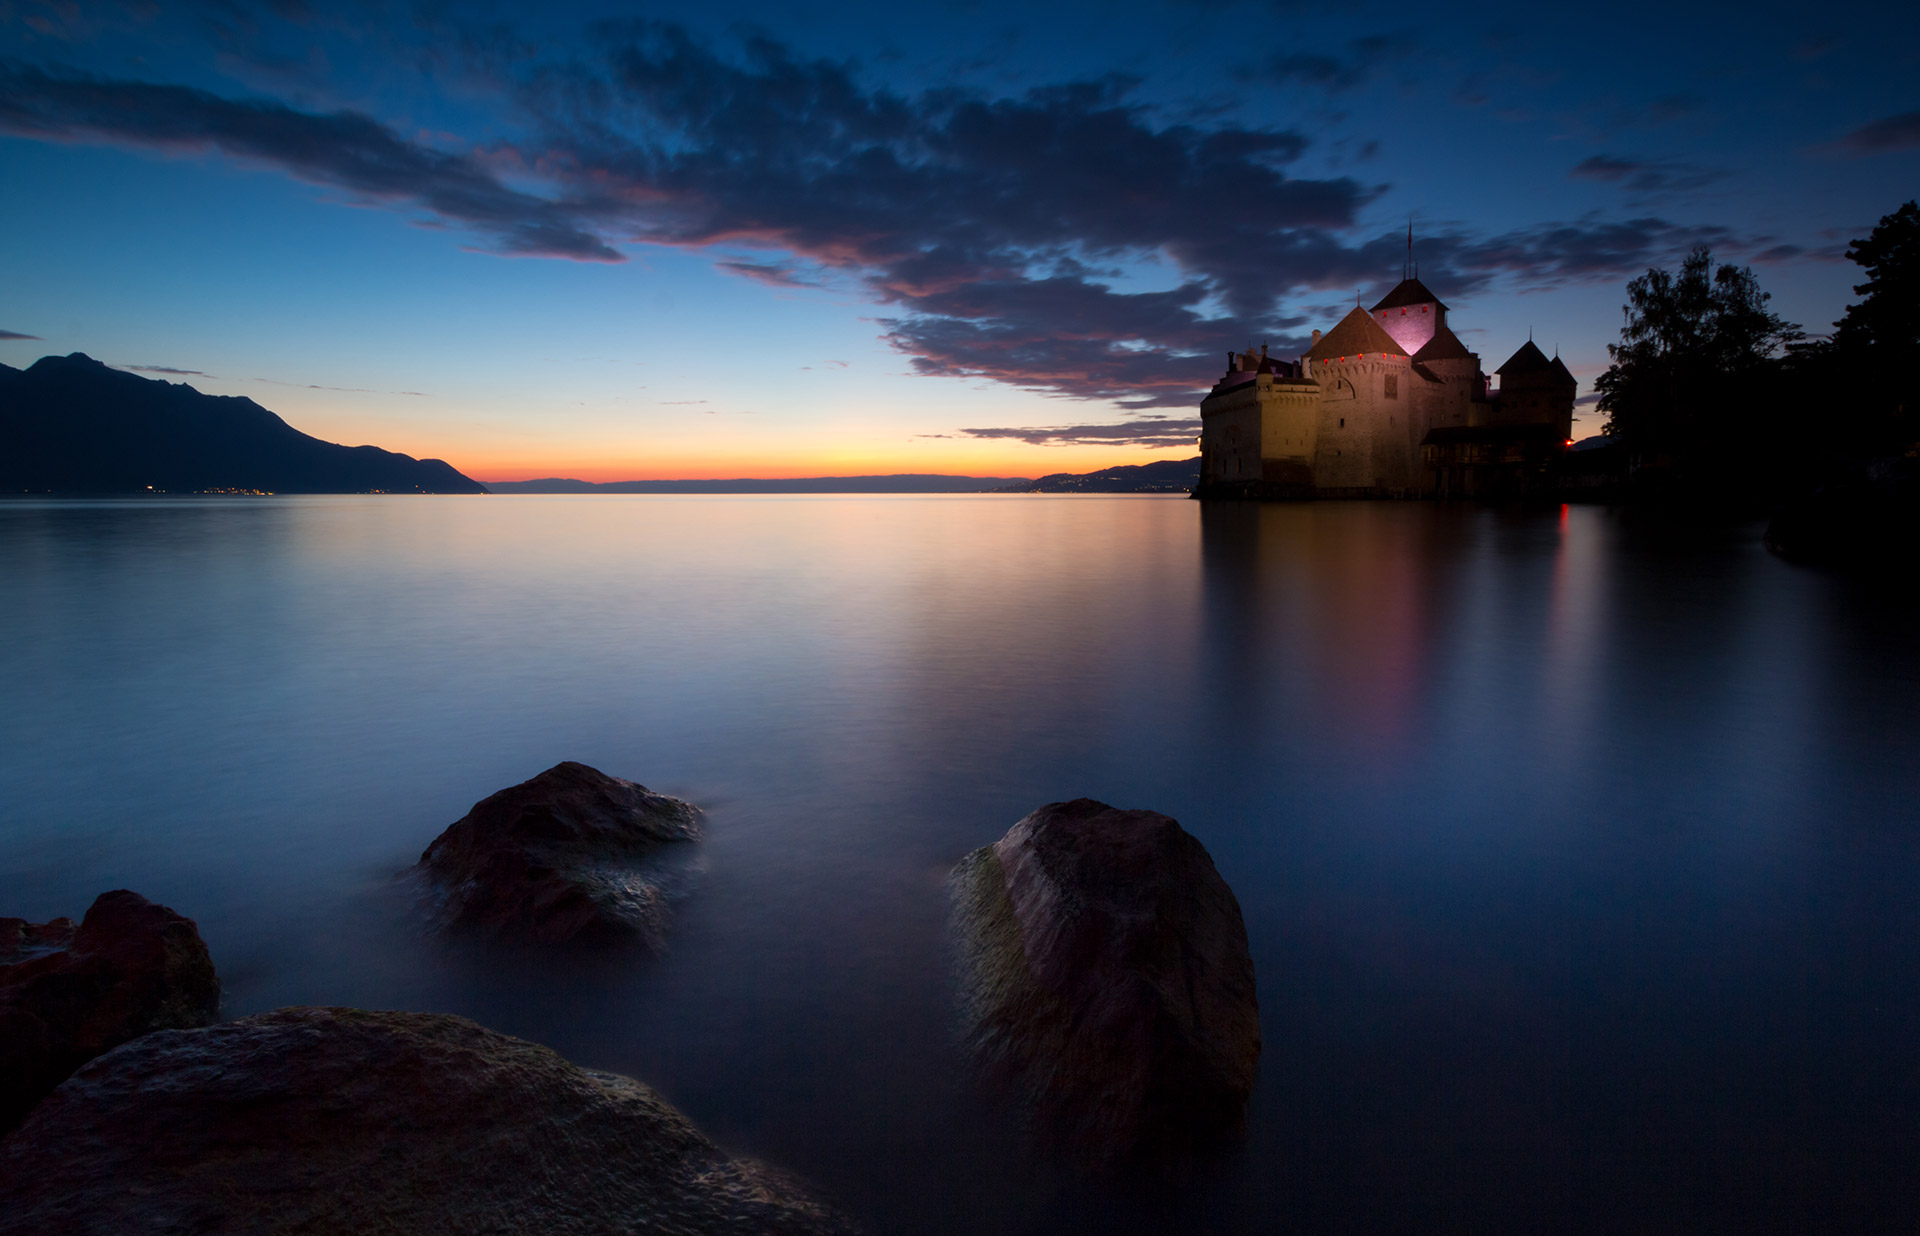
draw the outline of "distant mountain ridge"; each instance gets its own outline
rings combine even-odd
[[[23,371],[0,364],[0,492],[98,493],[244,491],[287,493],[486,493],[485,488],[441,460],[421,459],[371,446],[348,447],[311,438],[249,398],[207,395],[189,386],[122,373],[78,352],[62,357],[46,356]]]
[[[1190,493],[1198,482],[1201,459],[1197,456],[1187,460],[1164,460],[1138,465],[1123,465],[1082,474],[1060,473],[1008,486],[999,492],[1028,493]]]
[[[568,478],[548,478],[516,482],[486,481],[491,492],[507,494],[623,493],[632,494],[931,493],[1189,493],[1198,481],[1199,457],[1186,460],[1167,460],[1138,465],[1125,465],[1082,474],[1060,473],[1035,479],[956,476],[944,474],[899,474],[868,476],[793,478],[744,478],[688,480],[641,480],[597,483]]]
[[[505,494],[558,494],[562,493],[647,494],[967,493],[1004,491],[1008,486],[1028,483],[1024,478],[969,477],[940,474],[893,474],[868,476],[792,478],[744,478],[689,480],[642,480],[596,483],[566,478],[550,478],[517,482],[489,481],[484,483],[491,492]]]

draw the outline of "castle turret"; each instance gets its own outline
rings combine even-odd
[[[1436,323],[1433,335],[1413,356],[1413,369],[1421,384],[1416,388],[1422,397],[1415,405],[1419,435],[1435,427],[1459,426],[1483,422],[1486,418],[1486,395],[1478,355],[1469,350],[1443,321]]]
[[[1308,352],[1308,360],[1320,390],[1320,411],[1313,463],[1316,487],[1323,492],[1356,494],[1409,488],[1414,482],[1411,457],[1416,419],[1413,371],[1409,354],[1365,309],[1355,307]]]
[[[1530,340],[1495,371],[1500,377],[1498,422],[1512,424],[1550,424],[1558,426],[1562,439],[1570,434],[1573,404],[1577,391],[1577,381],[1557,357],[1550,359]]]
[[[1444,324],[1447,307],[1416,278],[1406,278],[1372,308],[1371,313],[1374,321],[1410,355],[1417,354],[1435,335]]]

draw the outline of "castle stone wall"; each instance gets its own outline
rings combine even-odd
[[[1261,428],[1263,481],[1310,487],[1319,428],[1320,388],[1313,382],[1286,381],[1272,383],[1261,389],[1262,424]]]
[[[1208,398],[1202,405],[1202,477],[1204,481],[1234,483],[1259,481],[1262,476],[1262,413],[1257,380],[1244,383],[1226,392]]]
[[[1319,490],[1346,493],[1413,490],[1421,487],[1414,468],[1414,430],[1420,418],[1415,383],[1420,380],[1405,357],[1384,357],[1320,363],[1315,368],[1321,391],[1313,482]]]

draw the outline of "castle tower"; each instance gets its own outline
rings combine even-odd
[[[1484,375],[1480,373],[1480,357],[1467,348],[1443,321],[1438,321],[1432,336],[1413,356],[1413,367],[1421,382],[1415,387],[1420,399],[1415,406],[1418,417],[1417,433],[1421,435],[1433,428],[1466,425],[1485,419]]]
[[[1405,279],[1371,309],[1372,319],[1409,355],[1417,355],[1444,325],[1447,307],[1415,277]]]
[[[1313,460],[1314,484],[1322,493],[1358,494],[1409,488],[1414,482],[1411,453],[1415,420],[1415,377],[1408,352],[1365,310],[1355,307],[1307,353],[1310,375],[1320,387],[1320,413]]]
[[[1498,416],[1502,423],[1531,423],[1556,425],[1563,440],[1570,432],[1573,405],[1577,392],[1577,381],[1557,357],[1550,359],[1530,340],[1495,371],[1501,378]]]

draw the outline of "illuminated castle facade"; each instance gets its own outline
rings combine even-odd
[[[1577,382],[1557,357],[1549,359],[1530,340],[1496,371],[1501,383],[1495,391],[1479,362],[1447,326],[1447,307],[1416,278],[1406,278],[1370,310],[1356,307],[1325,336],[1316,329],[1307,355],[1291,363],[1251,352],[1229,354],[1227,371],[1202,402],[1200,497],[1300,497],[1453,496],[1527,488],[1535,474],[1546,475],[1568,441]]]

